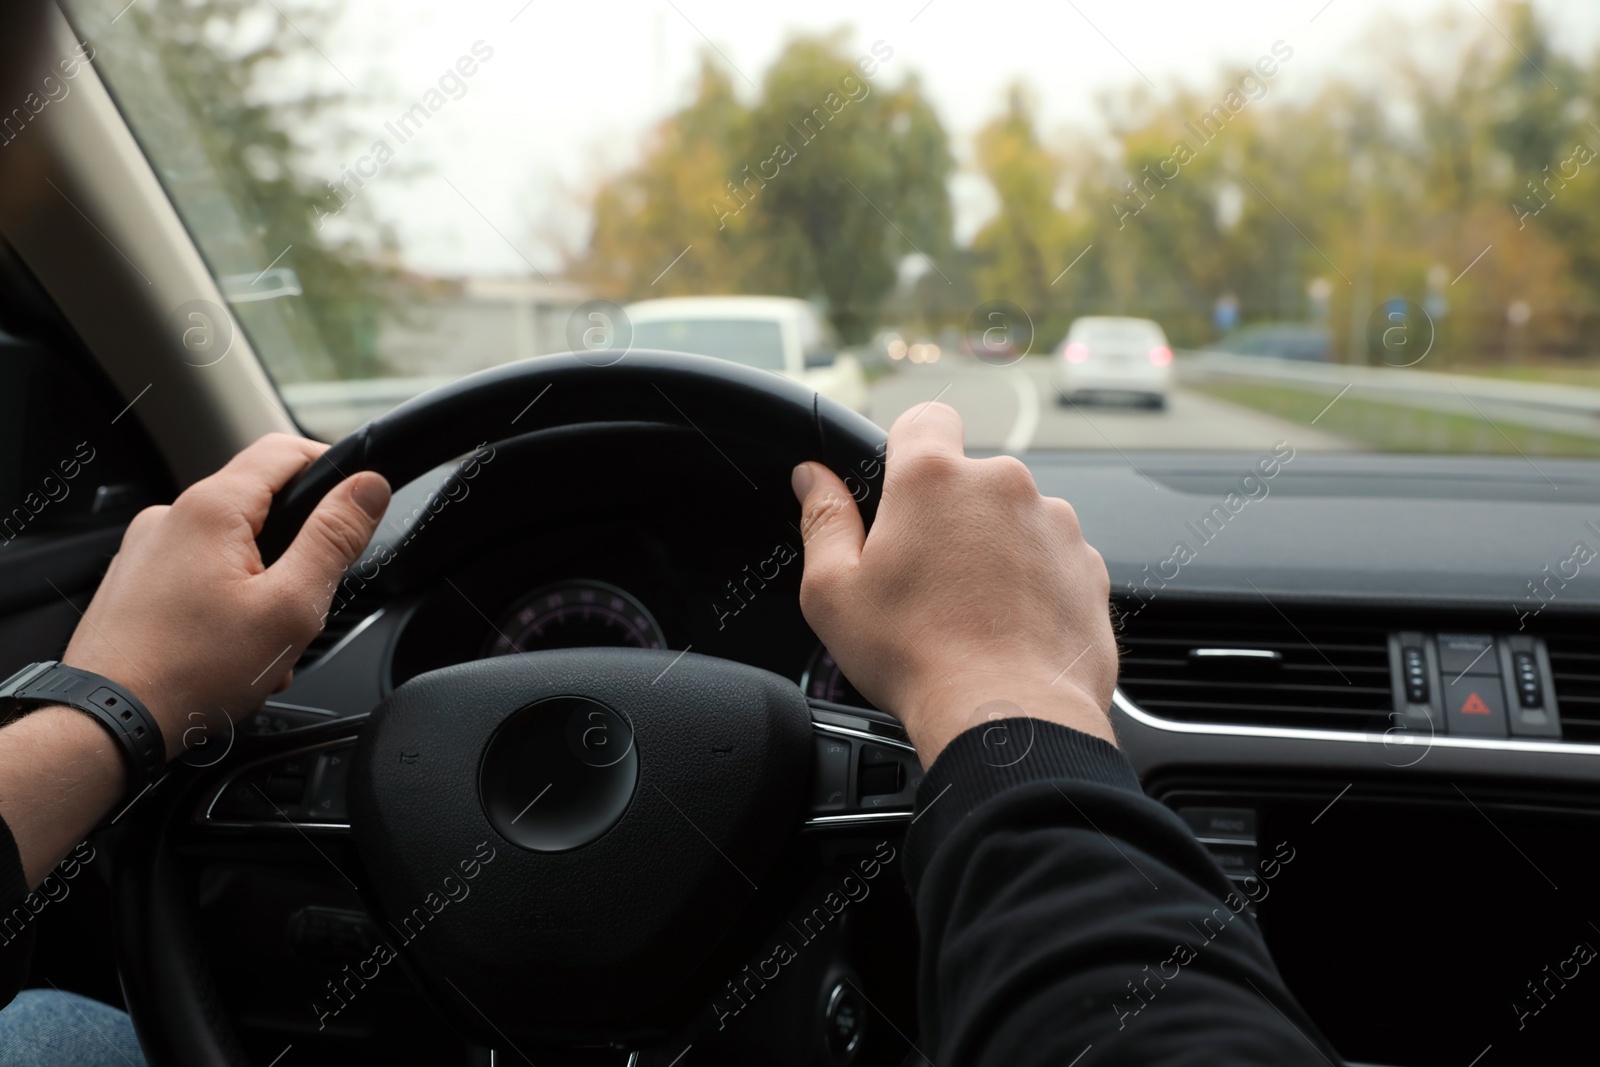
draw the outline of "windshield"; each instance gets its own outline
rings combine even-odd
[[[633,322],[632,346],[642,349],[661,349],[722,358],[767,370],[783,370],[785,363],[780,324],[772,321],[727,319],[674,320]]]
[[[1035,4],[1003,0],[978,12],[954,0],[868,5],[828,0],[793,6],[695,3],[442,5],[431,1],[68,0],[77,29],[289,407],[310,431],[333,437],[430,385],[497,363],[590,345],[595,312],[657,297],[797,296],[827,319],[840,344],[805,345],[808,380],[883,424],[935,396],[962,411],[975,449],[1297,449],[1592,456],[1600,451],[1600,6],[1588,0],[1397,5],[1377,0]],[[1125,376],[1068,359],[1071,324],[1094,316],[1149,320],[1172,348]],[[637,324],[634,341],[778,367],[770,328],[699,321]]]

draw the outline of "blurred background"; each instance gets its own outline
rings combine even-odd
[[[69,0],[71,16],[293,411],[310,430],[332,437],[435,382],[508,360],[631,338],[634,300],[751,295],[793,298],[797,306],[731,301],[650,307],[666,337],[702,337],[710,324],[770,314],[801,341],[762,364],[817,383],[882,422],[935,395],[963,410],[973,447],[1021,452],[1054,448],[1264,448],[1280,437],[1307,449],[1600,455],[1600,8],[1590,0],[1165,4],[923,2],[762,7],[685,0],[559,8],[542,0],[444,6],[412,0],[315,4],[281,0]]]

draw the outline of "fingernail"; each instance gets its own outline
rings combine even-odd
[[[804,502],[814,483],[814,474],[808,463],[802,463],[794,468],[791,478],[792,488],[798,500]]]
[[[374,521],[380,520],[387,509],[391,496],[390,488],[386,480],[380,475],[368,472],[357,476],[352,488],[351,495],[356,504]]]

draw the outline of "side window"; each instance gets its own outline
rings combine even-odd
[[[103,393],[72,367],[70,359],[0,332],[0,547],[17,540],[122,523],[157,496],[135,470],[134,458],[144,451],[129,439],[141,436],[106,403]]]
[[[126,403],[56,319],[54,310],[32,279],[0,245],[0,565],[6,562],[7,552],[22,544],[46,545],[51,539],[74,533],[123,526],[140,507],[171,497],[170,481],[156,453]]]

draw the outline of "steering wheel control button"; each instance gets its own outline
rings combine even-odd
[[[858,784],[859,804],[864,809],[869,810],[893,807],[910,807],[914,804],[916,790],[923,778],[923,771],[914,753],[895,747],[869,743],[861,745]]]
[[[1508,735],[1506,709],[1500,678],[1469,674],[1460,676],[1455,682],[1446,686],[1446,698],[1448,733],[1452,735],[1503,737]]]
[[[892,795],[899,793],[903,788],[903,770],[898,762],[881,762],[869,763],[864,761],[861,770],[859,785],[862,797]]]
[[[344,823],[348,820],[347,795],[349,769],[354,745],[322,752],[318,757],[310,793],[306,800],[306,813],[312,822]]]
[[[284,757],[264,759],[241,768],[220,786],[206,809],[205,820],[214,823],[330,825],[341,826],[348,821],[346,802],[348,771],[355,745],[353,739],[328,743]]]
[[[1500,664],[1494,653],[1494,638],[1490,635],[1466,634],[1439,634],[1437,638],[1441,669],[1447,680],[1465,674],[1497,676],[1500,672]]]
[[[564,852],[591,843],[615,826],[634,796],[640,773],[632,725],[612,708],[586,697],[562,696],[541,700],[509,716],[489,741],[482,762],[479,785],[483,809],[497,832],[516,845],[534,852]]]
[[[866,1007],[859,994],[847,982],[838,982],[829,994],[824,1012],[823,1028],[827,1049],[835,1064],[848,1064],[860,1046],[866,1022]]]
[[[313,959],[335,962],[354,962],[366,958],[383,939],[371,917],[364,912],[318,905],[308,905],[300,908],[288,918],[286,928],[289,942],[298,954]]]
[[[843,816],[847,818],[880,813],[884,815],[910,814],[924,773],[915,753],[908,747],[865,740],[853,726],[832,732],[832,720],[827,724],[813,723],[815,751],[811,813],[813,817]]]
[[[849,797],[848,793],[851,750],[851,743],[847,740],[832,737],[822,736],[815,739],[816,754],[815,773],[813,781],[813,809],[818,812],[843,812],[848,805]]]

